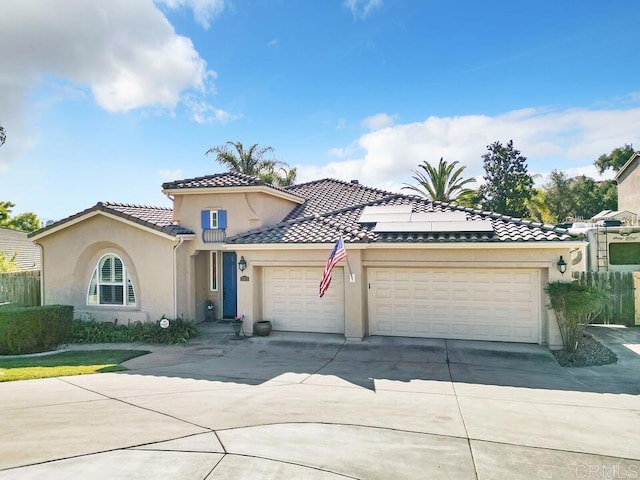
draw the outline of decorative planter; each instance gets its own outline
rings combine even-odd
[[[270,321],[258,321],[258,322],[254,324],[254,334],[257,336],[268,336],[270,333],[272,329],[272,325]]]
[[[239,337],[243,326],[243,322],[241,321],[233,321],[232,324],[236,337]]]

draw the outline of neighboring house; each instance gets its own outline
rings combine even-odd
[[[640,215],[640,152],[636,152],[631,157],[620,169],[616,175],[615,179],[618,184],[618,210],[627,210],[637,215]]]
[[[31,270],[39,270],[41,267],[41,255],[40,248],[27,238],[28,233],[22,231],[0,227],[0,252],[5,253],[9,259],[15,255],[15,261],[20,271]]]
[[[44,250],[44,303],[74,304],[78,316],[114,321],[157,320],[163,315],[205,321],[207,301],[215,303],[217,318],[244,315],[246,332],[251,332],[254,322],[265,319],[273,321],[274,330],[335,333],[357,341],[367,335],[388,335],[561,344],[559,333],[546,308],[545,285],[548,281],[571,279],[571,265],[563,276],[556,265],[562,256],[569,263],[570,251],[585,244],[561,229],[504,216],[331,179],[319,180],[282,189],[268,185],[256,178],[236,173],[224,173],[162,184],[163,192],[173,200],[173,209],[101,203],[30,235]],[[334,269],[332,284],[323,298],[317,296],[323,268],[335,243],[342,235],[349,258]]]

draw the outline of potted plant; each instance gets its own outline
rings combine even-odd
[[[271,322],[267,320],[262,320],[264,321],[259,321],[254,324],[254,334],[257,336],[268,336],[272,330],[272,326]]]
[[[239,337],[243,327],[244,315],[237,315],[232,321],[232,326],[233,326],[236,337]]]

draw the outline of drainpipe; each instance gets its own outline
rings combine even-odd
[[[173,248],[173,292],[174,312],[173,319],[177,319],[178,313],[178,308],[177,304],[178,294],[177,287],[178,289],[177,280],[177,251],[180,246],[184,243],[184,238],[180,236],[177,244]]]

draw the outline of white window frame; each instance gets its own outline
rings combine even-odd
[[[216,251],[210,251],[209,266],[209,290],[212,292],[218,292],[218,287],[218,252]]]
[[[210,218],[209,227],[211,229],[218,229],[218,209],[213,209],[209,211]]]
[[[135,287],[125,264],[119,256],[113,253],[109,253],[102,256],[98,261],[91,275],[87,291],[86,302],[87,306],[114,307],[137,307],[137,296]],[[102,281],[100,273],[103,262],[107,257],[111,257],[113,261],[118,260],[122,266],[122,281]],[[122,286],[122,297],[123,303],[102,303],[101,298],[101,286]],[[133,294],[133,303],[129,299],[129,286]],[[95,292],[93,292],[95,286]]]

